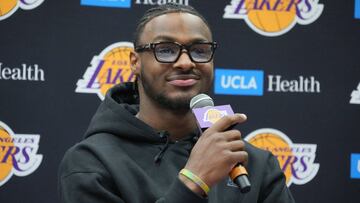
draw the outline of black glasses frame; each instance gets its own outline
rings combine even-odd
[[[173,63],[177,61],[181,55],[183,50],[185,49],[191,61],[197,63],[206,63],[210,62],[213,58],[215,51],[217,47],[217,43],[215,42],[197,42],[187,45],[183,45],[179,43],[170,41],[168,42],[162,42],[150,43],[143,45],[139,45],[135,47],[135,51],[140,53],[141,52],[148,51],[152,50],[153,53],[155,58],[158,62],[165,63]],[[155,50],[156,46],[158,45],[165,44],[169,44],[167,43],[171,43],[178,46],[180,49],[180,50],[177,57],[172,61],[167,61],[159,60],[156,55]],[[197,45],[200,44],[207,44],[211,45],[211,50],[212,52],[210,57],[209,60],[205,61],[200,61],[194,60],[194,59],[191,55],[190,49],[193,45]]]

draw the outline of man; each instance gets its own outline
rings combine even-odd
[[[62,202],[71,203],[96,203],[167,202],[175,203],[194,202],[294,202],[285,182],[285,178],[275,158],[269,153],[256,148],[241,140],[241,133],[237,130],[227,130],[232,125],[246,121],[245,114],[236,114],[232,116],[225,116],[199,136],[195,118],[189,108],[190,99],[200,93],[209,92],[213,77],[213,56],[216,46],[207,22],[200,14],[191,7],[174,4],[167,4],[148,10],[140,21],[135,34],[135,52],[131,53],[130,58],[132,69],[137,77],[136,84],[120,84],[111,89],[92,120],[85,139],[67,152],[60,166],[60,190]],[[245,194],[241,193],[238,188],[228,183],[228,174],[238,162],[246,164],[252,186],[251,191]]]

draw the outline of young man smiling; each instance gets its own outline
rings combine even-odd
[[[92,120],[84,140],[70,149],[65,155],[60,168],[60,190],[62,202],[72,203],[109,202],[169,202],[173,203],[194,202],[294,202],[285,182],[285,178],[278,165],[276,158],[269,153],[256,148],[241,140],[241,133],[237,130],[228,130],[231,125],[244,122],[247,117],[243,114],[225,116],[200,135],[195,118],[189,108],[189,103],[192,97],[209,91],[213,78],[213,57],[217,44],[213,41],[210,27],[204,18],[192,7],[174,4],[166,4],[147,11],[139,23],[135,35],[135,50],[130,56],[132,69],[137,77],[136,84],[120,84],[111,89]],[[236,187],[228,185],[228,174],[238,162],[246,164],[252,185],[251,192],[244,194]]]

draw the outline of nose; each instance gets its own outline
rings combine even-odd
[[[186,50],[182,50],[180,56],[176,62],[175,64],[174,62],[174,67],[186,70],[189,69],[191,69],[195,67],[195,64],[191,59],[188,52]]]

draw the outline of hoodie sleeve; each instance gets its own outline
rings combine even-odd
[[[259,202],[266,203],[295,203],[295,201],[292,196],[290,191],[286,184],[285,176],[281,170],[278,163],[277,159],[271,154],[270,153],[267,163],[267,167],[263,181],[263,185],[261,189],[261,195],[259,201]]]
[[[208,200],[199,196],[193,192],[188,188],[177,178],[176,178],[174,182],[173,182],[165,196],[159,199],[156,203],[185,203],[183,202],[192,203],[204,203],[208,202]]]
[[[120,203],[124,202],[120,197],[118,190],[117,190],[111,177],[87,145],[76,145],[68,150],[63,159],[60,165],[59,172],[59,188],[58,186],[61,202],[64,203]]]
[[[73,173],[63,178],[62,177],[60,185],[61,202],[64,203],[124,203],[124,201],[116,194],[111,186],[103,184],[109,181],[103,181],[103,177],[97,173]],[[169,189],[165,196],[158,199],[155,203],[181,203],[185,202],[190,203],[206,203],[207,199],[202,198],[198,196],[187,188],[179,179],[176,179]]]
[[[129,186],[133,193],[129,194],[129,188],[120,188],[114,181],[114,179],[103,165],[94,151],[86,145],[77,145],[69,150],[65,155],[60,165],[59,172],[59,191],[61,203],[117,203],[142,202],[146,197],[137,197],[133,194],[142,194],[144,188],[140,187],[134,187],[130,182]],[[198,196],[189,189],[176,177],[162,197],[156,198],[148,196],[146,202],[161,203],[181,203],[185,202],[192,203],[204,203],[208,200],[199,196]]]

